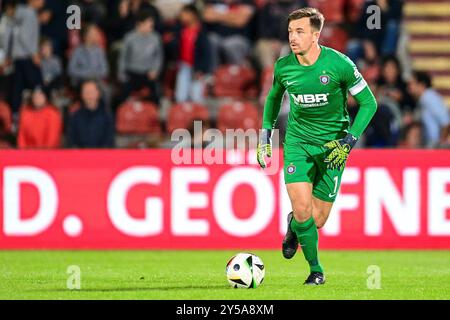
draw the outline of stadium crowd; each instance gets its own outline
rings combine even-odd
[[[401,46],[402,0],[201,0],[76,0],[5,0],[1,2],[0,31],[0,148],[101,148],[168,147],[171,133],[177,128],[187,128],[193,132],[193,120],[204,120],[204,128],[213,127],[223,131],[229,128],[260,128],[264,99],[271,85],[273,64],[280,56],[289,54],[286,18],[291,11],[304,6],[317,7],[327,19],[321,35],[322,43],[347,54],[356,64],[376,96],[378,103],[377,113],[359,143],[359,147],[446,148],[450,147],[449,110],[441,96],[432,86],[430,75],[411,69],[406,52]],[[366,9],[374,3],[381,8],[381,29],[368,29],[366,22],[369,16]],[[70,15],[66,11],[71,4],[81,7],[81,29],[69,29],[66,24]],[[286,98],[277,124],[282,131],[289,107]],[[350,96],[347,108],[352,118],[356,113],[357,107]]]

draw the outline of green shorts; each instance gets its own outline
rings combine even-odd
[[[329,202],[334,202],[340,186],[343,171],[336,169],[333,170],[327,169],[327,164],[324,162],[326,149],[322,146],[301,143],[294,145],[288,145],[284,144],[284,178],[286,184],[298,182],[308,182],[313,184],[313,195],[318,199]]]

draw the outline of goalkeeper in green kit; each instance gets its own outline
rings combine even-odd
[[[318,249],[318,231],[326,222],[339,189],[345,164],[351,150],[377,110],[376,101],[367,84],[352,61],[342,53],[318,44],[325,17],[315,8],[302,8],[291,13],[288,18],[289,41],[292,53],[279,59],[275,64],[273,85],[265,103],[262,128],[257,151],[258,162],[262,168],[266,168],[265,157],[271,155],[271,135],[280,110],[281,103],[285,90],[289,94],[290,104],[284,147],[284,177],[293,212],[288,214],[288,228],[282,244],[282,253],[287,260],[295,256],[299,243],[310,268],[310,274],[304,284],[311,285],[325,284],[324,270],[319,260]],[[349,91],[360,106],[353,124],[350,126],[347,108],[347,95]]]

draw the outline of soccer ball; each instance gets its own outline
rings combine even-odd
[[[251,253],[238,253],[229,260],[226,266],[226,272],[228,281],[233,288],[255,288],[259,286],[263,281],[265,274],[265,268],[262,260],[257,256]]]

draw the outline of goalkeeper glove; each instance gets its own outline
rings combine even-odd
[[[272,153],[272,139],[271,141],[272,130],[268,129],[262,129],[262,130],[257,148],[257,160],[261,168],[266,168],[265,156],[271,157]]]
[[[348,157],[351,150],[356,143],[358,139],[351,134],[347,134],[343,139],[335,140],[329,142],[324,145],[325,148],[332,151],[325,157],[324,163],[327,163],[327,169],[335,169],[342,170]]]

